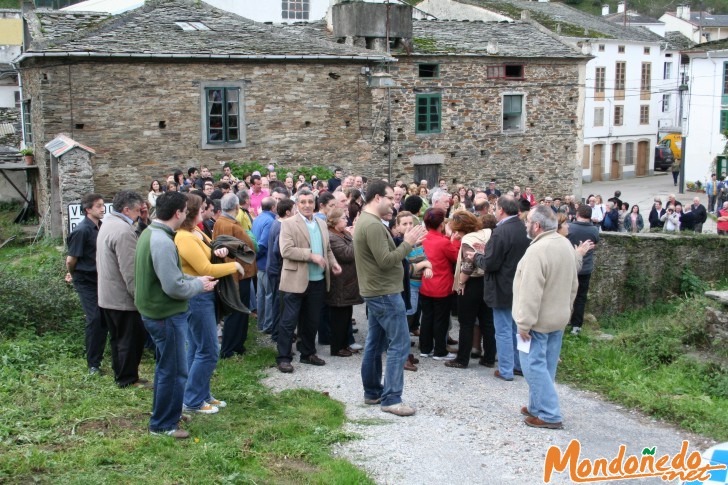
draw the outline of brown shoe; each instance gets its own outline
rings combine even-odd
[[[553,429],[562,429],[563,427],[562,422],[558,422],[554,423],[546,422],[536,417],[531,416],[525,418],[524,423],[528,426],[536,428]]]
[[[326,362],[322,359],[317,356],[317,355],[314,354],[307,357],[303,357],[303,356],[300,357],[300,361],[301,363],[313,365],[318,366],[322,366],[326,364]]]
[[[501,375],[499,371],[499,370],[496,369],[494,372],[494,376],[499,379],[510,382],[511,381],[513,381],[513,378],[508,379],[502,376]]]
[[[408,356],[408,361],[412,364],[417,364],[421,361],[419,359],[415,358],[413,354],[410,353]]]
[[[458,345],[459,343],[459,341],[448,336],[446,344],[449,345]]]
[[[527,406],[523,406],[520,411],[522,415],[529,417],[536,417],[528,411],[528,407]]]
[[[148,381],[147,380],[139,379],[129,387],[152,390],[154,389],[154,385]]]
[[[333,356],[344,357],[350,357],[353,355],[352,352],[346,349],[342,349],[335,353],[330,354]]]
[[[462,369],[466,369],[468,365],[463,365],[463,364],[455,360],[451,360],[449,361],[443,362],[446,367]]]
[[[418,369],[416,366],[409,361],[405,361],[404,366],[404,370],[413,371],[417,371]]]
[[[293,366],[288,362],[281,362],[277,365],[277,369],[282,373],[292,373],[294,370]]]

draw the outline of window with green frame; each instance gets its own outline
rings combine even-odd
[[[723,82],[722,95],[722,105],[728,105],[728,62],[724,62]]]
[[[503,95],[503,131],[518,131],[523,129],[522,115],[523,113],[523,95]]]
[[[728,110],[721,110],[720,115],[720,132],[722,133],[727,130],[728,130]]]
[[[32,145],[33,141],[33,136],[31,118],[31,100],[27,100],[22,102],[22,111],[23,133],[24,143],[28,146]]]
[[[441,133],[441,94],[437,93],[435,94],[420,94],[416,95],[416,133]]]
[[[240,92],[240,88],[236,87],[205,87],[206,111],[206,123],[207,143],[214,144],[239,143],[241,139]]]

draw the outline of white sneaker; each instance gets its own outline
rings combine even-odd
[[[361,344],[355,343],[349,346],[349,347],[351,350],[358,351],[363,349],[363,347]]]
[[[581,331],[581,327],[573,327],[571,333],[573,335],[579,335]]]
[[[215,407],[221,408],[225,408],[227,405],[226,401],[219,400],[213,397],[213,398],[205,402],[208,404]]]
[[[422,358],[426,358],[434,356],[433,355],[432,351],[431,353],[420,353],[420,357]]]
[[[457,354],[453,353],[449,353],[445,356],[433,356],[433,359],[436,360],[441,360],[445,361],[454,360],[457,356]]]
[[[204,403],[200,408],[189,408],[185,406],[183,407],[183,411],[186,412],[202,414],[215,414],[219,412],[219,408],[208,403]]]
[[[409,406],[402,403],[397,404],[388,406],[381,406],[381,410],[398,416],[410,416],[415,414],[415,409]]]

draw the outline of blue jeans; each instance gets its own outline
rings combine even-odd
[[[512,314],[510,306],[505,308],[493,308],[493,315],[495,330],[496,345],[498,360],[498,369],[501,376],[505,379],[512,379],[514,375],[514,370],[521,370],[519,354],[516,350],[517,345],[516,338],[516,333],[517,329],[515,323],[512,318]]]
[[[257,291],[256,296],[257,318],[257,326],[260,331],[266,331],[270,326],[270,319],[268,301],[265,296],[269,291],[269,281],[267,275],[264,271],[257,271]]]
[[[156,346],[158,358],[155,371],[152,415],[150,419],[149,429],[156,432],[177,429],[181,416],[185,386],[188,374],[187,362],[185,352],[185,338],[187,334],[189,311],[182,313],[176,314],[161,320],[153,319],[141,316],[146,329],[152,337]]]
[[[560,409],[558,397],[555,387],[555,378],[562,342],[563,330],[547,333],[542,333],[530,330],[531,342],[529,353],[519,352],[525,378],[529,386],[529,398],[528,411],[533,415],[546,422],[557,423],[563,420]]]
[[[420,286],[410,285],[410,301],[411,309],[406,311],[406,315],[413,315],[417,312]]]
[[[189,373],[184,394],[184,403],[187,407],[196,409],[201,407],[205,401],[211,399],[210,381],[218,360],[217,321],[215,307],[215,292],[204,292],[189,300],[190,310],[187,337],[187,360]]]
[[[404,384],[403,367],[409,353],[410,345],[409,333],[406,316],[406,308],[401,295],[398,293],[380,296],[364,298],[367,305],[369,330],[367,336],[362,360],[361,373],[364,390],[365,399],[374,399],[381,398],[381,406],[388,406],[400,403]],[[387,351],[386,371],[382,385],[382,354]]]

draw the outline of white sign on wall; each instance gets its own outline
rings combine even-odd
[[[85,218],[85,214],[81,211],[81,204],[69,204],[68,209],[68,233],[72,232],[79,223]],[[105,203],[105,213],[109,214],[112,208],[112,203]]]

